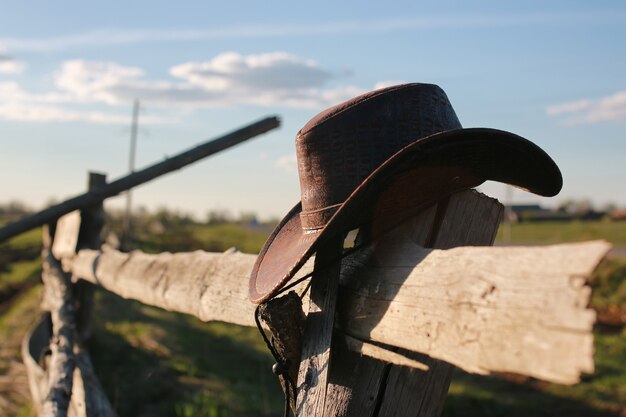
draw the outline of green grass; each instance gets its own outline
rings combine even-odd
[[[596,221],[575,221],[571,222],[531,222],[511,224],[511,243],[534,244],[550,244],[600,239],[604,239],[617,246],[626,246],[626,222]],[[504,236],[504,229],[501,225],[496,238],[496,243],[502,243]]]
[[[12,238],[6,242],[3,242],[3,245],[9,245],[17,249],[24,249],[32,247],[40,248],[42,239],[42,229],[39,227],[37,227]]]
[[[614,417],[626,415],[626,329],[613,333],[607,333],[597,329],[595,333],[595,353],[596,370],[594,374],[584,376],[581,383],[571,386],[537,382],[531,383],[518,383],[496,377],[484,377],[458,372],[453,380],[443,415],[450,417],[471,415],[492,416],[567,416]],[[599,239],[607,240],[616,246],[626,246],[626,222],[595,221],[591,222],[520,223],[511,225],[511,244],[550,244]],[[590,280],[593,290],[591,304],[594,308],[605,308],[613,304],[626,309],[626,258],[610,258],[603,261]],[[503,243],[503,227],[501,226],[495,243]]]
[[[37,286],[29,289],[23,292],[18,296],[4,313],[0,317],[0,344],[12,340],[16,340],[15,337],[21,337],[18,333],[25,333],[29,326],[35,322],[39,308],[39,298],[41,291],[41,287]]]
[[[591,375],[585,375],[581,383],[571,386],[543,383],[537,381],[529,383],[518,383],[500,378],[471,375],[458,371],[453,379],[444,411],[444,416],[450,417],[463,416],[560,416],[585,417],[616,417],[624,415],[626,402],[626,329],[620,333],[607,334],[595,333],[596,358],[596,372]]]
[[[626,258],[608,258],[603,261],[594,273],[591,283],[593,288],[592,297],[592,306],[595,308],[606,308],[610,306],[617,306],[622,309],[626,309]]]
[[[0,376],[15,377],[7,382],[0,382],[0,396],[9,404],[6,411],[10,411],[14,417],[29,417],[34,415],[33,405],[30,397],[28,384],[25,378],[15,374],[15,362],[21,363],[21,344],[22,338],[27,331],[35,322],[39,316],[39,303],[41,291],[41,287],[37,286],[21,292],[0,316]],[[3,409],[0,407],[0,415],[3,415]]]
[[[209,251],[215,248],[214,250],[224,250],[232,247],[236,247],[242,252],[255,254],[259,252],[269,233],[265,231],[252,229],[244,226],[233,224],[223,224],[212,226],[201,226],[193,228],[193,236],[204,245],[200,248]]]
[[[39,257],[41,249],[41,228],[37,228],[17,236],[7,241],[0,244],[0,302],[2,299],[1,295],[7,288],[22,284],[23,281],[33,278],[33,275],[38,273]]]
[[[41,269],[41,265],[39,257],[41,248],[41,229],[37,228],[0,244],[0,374],[4,379],[0,378],[0,396],[4,401],[0,402],[0,415],[8,414],[17,417],[25,417],[35,415],[30,397],[28,384],[18,365],[22,361],[20,348],[22,337],[39,316],[39,303],[41,287],[30,285],[37,282]]]
[[[272,360],[256,330],[222,323],[204,323],[190,316],[164,311],[120,298],[102,291],[98,293],[94,336],[89,345],[97,374],[120,416],[150,415],[155,416],[260,416],[279,415],[282,405],[281,391],[277,381],[270,371]]]
[[[35,282],[40,274],[41,270],[41,262],[40,258],[35,258],[35,259],[23,261],[15,262],[7,266],[5,271],[0,273],[0,294],[8,288],[15,288],[29,281],[31,282]]]
[[[259,252],[268,235],[268,232],[237,224],[202,225],[196,224],[167,230],[160,234],[143,234],[135,240],[134,247],[150,253],[157,253],[165,250],[173,252],[200,250],[211,252],[220,252],[232,247],[236,247],[242,252],[255,254]]]

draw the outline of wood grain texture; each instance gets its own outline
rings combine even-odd
[[[294,388],[297,380],[301,353],[302,338],[304,331],[306,317],[302,308],[302,302],[300,297],[292,291],[283,296],[271,299],[259,305],[259,319],[263,326],[267,327],[271,342],[281,362],[286,368],[287,375],[278,375],[284,393],[289,396],[290,406],[295,416],[296,411],[295,394]]]
[[[395,347],[393,350],[344,335],[345,344],[340,342],[333,345],[334,354],[340,359],[333,363],[329,380],[326,415],[346,417],[365,417],[377,415],[385,390],[386,380],[390,370],[389,363],[412,365],[424,369],[425,365],[408,358],[403,352],[397,353]],[[430,234],[430,227],[416,227],[416,224],[430,226],[433,222],[437,210],[434,206],[421,212],[411,221],[406,223],[387,234],[386,239],[395,240],[396,235],[403,237],[408,234],[423,244],[427,241]],[[358,279],[359,271],[349,272],[356,263],[353,258],[364,260],[373,254],[372,245],[356,253],[342,261],[342,286],[349,285],[349,279]],[[360,230],[354,243],[358,245],[366,243],[369,230]],[[343,295],[340,295],[340,303],[343,303]],[[370,358],[364,358],[360,355],[365,355]],[[340,305],[340,316],[342,310]]]
[[[41,407],[41,417],[67,416],[70,400],[72,395],[73,377],[75,362],[73,350],[75,339],[75,322],[74,309],[71,298],[70,277],[61,270],[61,266],[45,248],[42,258],[44,258],[42,278],[44,285],[44,294],[41,306],[50,312],[52,327],[52,337],[50,343],[50,359],[47,372],[48,378],[47,391]]]
[[[248,277],[257,256],[237,252],[221,253],[209,253],[200,251],[173,254],[165,252],[157,255],[151,255],[136,251],[125,253],[105,248],[104,252],[92,250],[81,250],[71,263],[73,276],[100,285],[122,297],[133,299],[168,310],[190,314],[204,321],[222,321],[247,326],[254,326],[254,305],[248,301]]]
[[[99,202],[91,206],[83,208],[80,212],[81,219],[80,226],[77,237],[76,250],[85,249],[96,249],[100,247],[102,243],[101,234],[105,221],[105,215],[102,202]],[[73,296],[76,307],[76,317],[77,331],[78,335],[83,342],[91,336],[92,328],[93,302],[95,285],[82,280],[75,283],[73,287]],[[106,175],[92,172],[88,172],[88,190],[94,190],[106,184]],[[57,231],[56,235],[59,235],[57,226]],[[57,239],[55,235],[55,244]]]
[[[80,344],[80,339],[77,334],[75,302],[70,274],[64,271],[61,264],[51,253],[50,247],[54,245],[49,227],[44,227],[43,234],[44,247],[42,251],[43,267],[42,280],[44,285],[42,301],[42,309],[48,312],[34,330],[25,337],[22,346],[22,353],[26,367],[31,391],[39,415],[43,417],[86,417],[90,416],[107,417],[116,416],[94,374],[92,365],[87,353]],[[76,216],[70,216],[72,227],[54,227],[55,235],[76,243],[80,241],[77,225]],[[85,241],[94,241],[95,228],[91,227],[82,234]],[[67,252],[64,256],[70,256],[72,252]],[[71,249],[72,245],[66,248]]]
[[[429,231],[427,242],[422,243],[422,239],[416,240],[415,233],[406,234],[406,238],[418,245],[439,248],[448,248],[461,245],[491,245],[495,238],[503,207],[495,200],[473,191],[466,191],[452,196],[439,202],[433,223],[414,221],[414,230],[424,229]],[[401,349],[402,353],[422,360],[430,368],[425,373],[415,368],[392,366],[386,381],[387,385],[381,402],[381,406],[377,417],[407,416],[434,417],[441,415],[451,380],[454,367],[446,362],[410,352],[409,350]],[[404,240],[400,230],[390,239],[384,239],[377,243],[379,246],[378,250],[395,258],[394,248],[398,242]]]
[[[366,265],[360,265],[358,280],[341,276],[341,317],[351,317],[339,323],[343,331],[358,339],[416,351],[454,364],[472,372],[509,371],[557,382],[570,383],[577,381],[579,372],[592,370],[592,325],[595,313],[585,307],[590,291],[583,283],[610,247],[606,242],[591,242],[541,247],[465,247],[446,250],[420,248],[409,239],[398,239],[369,249],[374,253]],[[191,314],[205,321],[215,320],[250,326],[254,325],[254,307],[247,299],[247,281],[256,256],[237,253],[223,254],[202,252],[150,255],[137,252],[126,254],[110,251],[81,251],[72,262],[73,275],[100,285],[119,295],[170,310]],[[308,265],[300,273],[311,272]]]
[[[75,345],[74,351],[75,365],[72,381],[72,395],[67,412],[68,417],[116,417],[115,413],[95,375],[87,353],[81,348]],[[50,329],[50,315],[45,315],[39,323],[24,336],[22,343],[22,356],[27,372],[31,393],[38,415],[41,415],[41,409],[48,391],[48,376],[45,367],[49,362],[46,353],[48,349],[48,343],[51,336]]]
[[[55,236],[53,240],[51,251],[53,255],[56,259],[61,259],[73,256],[76,253],[78,242],[79,233],[81,225],[81,215],[79,211],[73,211],[63,216],[57,221],[55,231]]]
[[[76,361],[76,365],[73,378],[73,389],[69,417],[116,417],[116,414],[101,385],[94,373],[94,369],[87,351],[80,344],[76,344],[74,350]]]
[[[22,340],[21,351],[23,362],[25,366],[29,383],[29,387],[31,395],[37,414],[41,415],[41,408],[48,391],[48,375],[43,367],[47,362],[46,354],[49,354],[49,342],[52,336],[51,331],[50,315],[45,313],[40,322],[27,332]]]
[[[384,347],[371,343],[365,342],[347,335],[343,335],[345,343],[349,350],[357,354],[377,359],[390,364],[414,368],[424,371],[429,371],[429,366],[413,358],[412,355],[408,355],[404,352],[397,352],[389,349],[389,347]]]
[[[596,313],[586,308],[591,290],[584,285],[585,279],[609,249],[605,242],[558,245],[542,248],[491,248],[462,248],[445,251],[433,251],[416,247],[402,255],[423,260],[416,268],[404,264],[403,258],[385,261],[385,267],[370,267],[363,269],[358,286],[345,289],[344,317],[353,317],[348,323],[341,324],[353,337],[376,341],[428,354],[456,365],[470,372],[485,373],[492,371],[516,372],[546,380],[564,383],[577,383],[579,371],[593,371],[593,340],[591,331]]]
[[[305,324],[297,383],[296,410],[296,417],[324,417],[327,394],[328,378],[331,367],[332,354],[331,347],[334,330],[335,316],[337,302],[341,262],[332,262],[341,256],[343,245],[343,239],[329,243],[318,251],[315,261],[315,267],[310,291],[309,308]]]

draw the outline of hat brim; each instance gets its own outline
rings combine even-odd
[[[467,128],[438,133],[420,139],[405,147],[389,158],[367,177],[340,206],[323,228],[303,232],[300,216],[302,211],[300,202],[287,214],[267,240],[258,256],[252,271],[249,284],[249,299],[256,304],[268,299],[287,283],[325,240],[358,227],[366,220],[374,224],[373,228],[379,231],[388,230],[436,201],[453,193],[478,186],[488,180],[503,182],[542,196],[555,196],[562,187],[561,173],[552,159],[535,144],[517,135],[496,129],[480,128]]]

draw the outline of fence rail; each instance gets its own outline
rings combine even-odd
[[[544,247],[462,247],[446,250],[420,248],[411,241],[388,238],[344,260],[340,287],[341,299],[338,327],[346,334],[361,340],[420,352],[451,363],[467,371],[482,374],[492,371],[509,371],[561,383],[576,383],[581,372],[593,371],[592,328],[596,314],[586,307],[590,293],[582,277],[589,276],[611,246],[603,241],[555,245]],[[132,252],[81,250],[69,264],[74,281],[85,280],[123,297],[168,310],[190,314],[204,321],[220,321],[246,326],[254,326],[254,307],[247,299],[248,277],[257,256],[237,252],[213,253],[206,252],[146,254],[138,251]],[[299,275],[312,272],[312,262],[308,262]],[[484,357],[479,352],[498,352],[498,356]],[[424,338],[429,328],[438,333]],[[467,271],[460,280],[458,270]],[[564,352],[563,345],[571,346]]]

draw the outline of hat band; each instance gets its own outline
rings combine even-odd
[[[300,213],[300,217],[301,225],[303,230],[315,230],[323,228],[330,220],[342,203],[329,206],[319,209]]]

